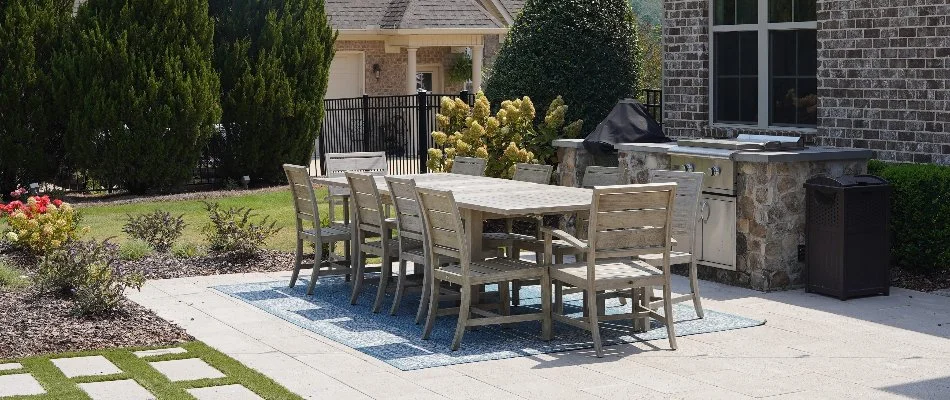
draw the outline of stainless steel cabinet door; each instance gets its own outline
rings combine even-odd
[[[701,251],[699,262],[703,264],[725,269],[735,270],[736,258],[736,207],[735,198],[722,196],[704,195],[702,199],[701,214]]]

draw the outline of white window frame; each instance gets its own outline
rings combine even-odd
[[[708,0],[709,33],[708,38],[709,68],[709,124],[714,127],[737,128],[753,128],[765,130],[801,131],[812,132],[816,131],[816,127],[770,126],[770,115],[769,78],[771,74],[769,62],[769,30],[797,30],[808,29],[817,30],[817,21],[799,22],[769,23],[768,0],[757,0],[757,24],[715,25],[715,4],[717,0]],[[757,124],[737,124],[716,122],[715,105],[715,56],[714,37],[716,32],[757,31],[758,56],[757,60],[758,82],[757,105]]]

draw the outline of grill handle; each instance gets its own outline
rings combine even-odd
[[[701,221],[705,224],[708,220],[711,214],[711,211],[708,206],[708,202],[706,201],[702,201],[701,206],[700,213],[700,217]]]

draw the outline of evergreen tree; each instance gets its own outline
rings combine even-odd
[[[88,0],[79,10],[76,18],[77,32],[68,56],[62,62],[63,80],[73,91],[66,144],[77,165],[104,183],[120,183],[133,193],[170,189],[190,179],[209,140],[220,115],[218,76],[212,65],[214,24],[208,14],[208,2],[204,0]]]
[[[274,183],[284,181],[283,163],[307,164],[324,116],[323,102],[337,35],[329,25],[323,0],[211,0],[211,11],[216,23],[216,65],[221,76],[222,88],[221,101],[223,109],[222,124],[224,132],[215,147],[226,175],[235,178],[246,175],[259,182]]]
[[[72,0],[2,0],[0,4],[0,193],[7,194],[17,185],[53,179],[60,168],[63,157],[63,97],[58,94],[52,78],[52,63],[70,29],[72,5]]]
[[[586,135],[604,119],[619,99],[635,97],[638,85],[640,57],[636,20],[628,0],[527,0],[499,53],[487,82],[485,93],[492,102],[528,96],[538,104],[550,104],[559,94],[569,106],[567,120],[584,119],[582,135]]]

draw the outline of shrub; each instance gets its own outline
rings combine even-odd
[[[40,265],[36,278],[37,284],[41,291],[73,298],[76,312],[82,315],[102,314],[116,309],[122,303],[124,291],[128,288],[142,289],[144,278],[141,271],[128,270],[119,263],[117,246],[107,241],[74,241],[44,257]]]
[[[663,78],[663,58],[662,27],[659,25],[654,25],[642,23],[639,28],[639,36],[641,47],[642,61],[639,82],[639,89],[657,89],[663,87],[662,76]],[[641,96],[640,101],[646,100]]]
[[[128,220],[122,230],[131,238],[140,240],[146,242],[156,251],[164,253],[169,251],[176,240],[180,238],[186,225],[184,221],[184,215],[180,215],[176,217],[172,216],[169,212],[158,210],[151,213],[134,216],[128,215]]]
[[[133,240],[122,243],[119,247],[119,258],[124,261],[137,261],[145,258],[153,253],[153,247],[147,242],[140,240]]]
[[[628,0],[528,0],[500,50],[486,84],[486,94],[491,101],[528,96],[540,104],[548,104],[560,94],[571,107],[566,116],[568,120],[585,120],[582,133],[588,133],[605,118],[619,99],[635,97],[638,86],[640,55],[636,22]]]
[[[0,207],[2,214],[6,216],[9,229],[5,234],[5,238],[13,244],[38,254],[44,254],[60,247],[70,241],[77,239],[79,234],[78,227],[81,218],[79,214],[72,206],[57,199],[52,201],[48,196],[34,196],[28,198],[27,202],[14,201]]]
[[[172,246],[171,250],[171,254],[177,258],[183,259],[196,257],[202,253],[198,246],[194,244],[190,243],[185,243]]]
[[[206,203],[205,204],[211,222],[203,230],[209,242],[209,250],[227,253],[239,257],[250,257],[256,255],[267,240],[278,232],[280,228],[275,228],[276,221],[270,221],[269,215],[257,222],[252,221],[258,217],[251,208],[230,208],[224,209],[217,203]]]
[[[430,171],[450,171],[455,157],[477,157],[487,160],[486,176],[511,178],[516,163],[550,162],[554,152],[551,142],[555,137],[575,135],[582,122],[578,121],[568,126],[564,127],[564,116],[567,108],[559,97],[552,102],[544,121],[535,129],[535,107],[529,97],[518,100],[507,100],[501,103],[501,108],[494,117],[490,115],[490,103],[483,93],[477,93],[474,106],[470,107],[463,100],[444,97],[436,119],[438,131],[432,133],[434,143],[441,148],[428,149],[428,167]]]
[[[903,269],[931,275],[950,270],[950,167],[924,164],[890,164],[873,160],[869,165],[869,173],[883,177],[890,182],[893,188],[891,223],[892,235],[892,257],[895,265]]]
[[[312,153],[315,139],[324,117],[323,100],[328,85],[329,71],[337,35],[328,22],[323,0],[256,1],[212,0],[210,9],[215,21],[215,61],[221,77],[222,126],[225,133],[216,139],[215,152],[219,153],[226,176],[236,178],[247,175],[253,179],[270,183],[283,182],[283,163],[305,164]]]
[[[29,279],[25,276],[24,272],[16,268],[12,267],[1,261],[0,262],[0,288],[17,289],[25,287],[29,284]]]
[[[0,189],[9,190],[18,182],[38,182],[55,177],[64,159],[63,135],[65,128],[62,112],[68,104],[68,98],[60,94],[53,82],[53,61],[69,34],[71,25],[72,0],[10,0],[0,2],[0,111],[0,150]]]
[[[213,22],[208,14],[208,2],[203,0],[89,0],[81,6],[75,19],[77,32],[59,67],[63,72],[63,86],[71,88],[69,122],[65,143],[74,162],[94,179],[109,184],[120,183],[133,193],[170,189],[190,179],[220,117],[218,76],[213,67]]]

